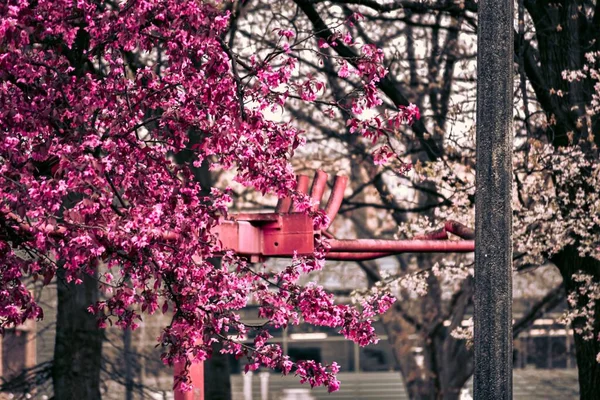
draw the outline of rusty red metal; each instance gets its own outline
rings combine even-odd
[[[437,230],[420,235],[413,236],[413,240],[447,240],[448,238],[448,233],[446,229],[442,228]]]
[[[279,198],[276,208],[276,213],[281,213],[288,212],[289,209],[292,201],[290,197]]]
[[[358,253],[354,252],[345,252],[331,251],[327,253],[327,260],[334,261],[364,261],[377,259],[394,255],[394,253],[384,252],[369,252],[367,251]]]
[[[250,257],[253,262],[268,257],[281,257],[292,256],[295,252],[299,255],[311,255],[314,251],[314,236],[313,221],[309,216],[303,213],[276,214],[270,213],[268,214],[242,214],[234,215],[232,220],[224,221],[216,230],[223,249],[233,250],[237,254]]]
[[[464,239],[468,239],[473,240],[475,239],[475,231],[456,221],[450,220],[445,222],[444,229],[449,232],[454,234]]]

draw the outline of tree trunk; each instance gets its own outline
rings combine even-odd
[[[465,343],[450,336],[450,329],[441,325],[424,339],[423,326],[418,332],[413,324],[409,322],[403,317],[404,313],[397,303],[381,319],[392,346],[395,358],[401,370],[408,397],[412,400],[440,400],[459,399],[461,391],[467,381],[473,372],[473,361],[472,352],[466,348]],[[422,347],[424,360],[422,368],[417,362],[413,347]],[[410,337],[414,334],[418,335],[416,340]]]
[[[229,365],[228,354],[220,354],[221,344],[213,344],[213,352],[211,358],[205,362],[204,375],[205,400],[231,400],[230,368]]]
[[[230,368],[228,354],[221,354],[222,345],[218,343],[214,343],[212,347],[212,356],[204,363],[204,400],[231,400]],[[216,258],[209,261],[217,268],[221,268],[221,258]]]
[[[571,0],[558,3],[551,0],[541,1],[526,1],[525,5],[534,23],[538,47],[540,76],[536,76],[536,67],[525,65],[525,69],[540,102],[549,119],[554,122],[547,131],[550,139],[555,146],[568,146],[571,142],[569,135],[573,137],[573,143],[577,143],[579,139],[585,139],[588,133],[586,124],[578,124],[578,119],[585,118],[584,104],[591,104],[595,81],[591,79],[569,81],[563,78],[561,72],[567,70],[581,70],[585,63],[585,53],[598,50],[597,32],[585,17],[585,12],[582,12],[583,2],[579,0]],[[591,115],[591,131],[596,133],[600,123],[598,115]],[[562,92],[562,95],[549,95],[550,90]],[[595,138],[596,145],[600,145],[600,139],[597,134]]]
[[[135,351],[132,347],[132,331],[130,328],[126,328],[123,332],[124,355],[125,383],[125,400],[133,400],[134,384],[134,365]]]
[[[57,284],[58,302],[54,362],[52,374],[54,389],[54,400],[91,400],[100,399],[100,378],[102,347],[104,332],[97,327],[97,320],[95,316],[87,311],[88,307],[99,299],[99,293],[96,279],[84,273],[82,284],[66,283],[64,270],[59,269],[57,275]]]
[[[573,321],[574,339],[579,378],[580,399],[585,400],[597,399],[600,386],[600,364],[597,360],[597,356],[600,352],[600,312],[600,304],[596,303],[595,312],[593,322],[593,338],[588,340],[576,332],[577,328],[583,327],[586,323],[585,318],[578,318]],[[584,285],[573,280],[573,275],[577,273],[587,274],[593,277],[594,282],[600,282],[600,261],[590,257],[580,257],[577,249],[573,246],[568,246],[551,259],[559,269],[564,280],[567,296],[572,293],[581,293],[580,290]],[[586,296],[582,301],[588,301]],[[572,311],[572,306],[569,302],[569,306]]]
[[[435,358],[436,362],[437,375],[436,399],[444,400],[459,399],[462,390],[474,371],[474,361],[472,349],[468,349],[464,340],[458,340],[452,337],[449,333],[454,329],[454,325],[447,327],[440,325],[436,331],[431,335],[430,346],[432,354]],[[462,323],[462,315],[460,320]]]

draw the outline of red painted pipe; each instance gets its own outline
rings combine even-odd
[[[314,178],[310,194],[313,205],[312,210],[314,211],[318,210],[320,206],[320,202],[323,196],[325,188],[327,184],[328,174],[321,170],[317,170]]]
[[[276,212],[279,213],[283,213],[288,212],[289,209],[292,201],[290,197],[279,198],[276,208]]]
[[[310,182],[310,178],[306,175],[299,175],[297,179],[298,181],[297,187],[296,190],[301,193],[306,194],[308,193],[309,184]]]
[[[276,213],[285,213],[293,211],[292,202],[291,197],[287,196],[279,199],[276,208]],[[297,175],[296,178],[297,182],[296,189],[302,193],[307,193],[309,180],[308,176],[304,175]]]
[[[329,252],[326,256],[326,260],[337,261],[363,261],[372,260],[393,255],[395,253],[381,252],[359,252],[361,253],[353,252]]]
[[[343,201],[345,189],[348,181],[348,176],[343,176],[338,175],[334,178],[334,182],[331,194],[327,203],[325,210],[326,215],[329,217],[329,224],[322,229],[326,230],[329,226],[337,214]]]
[[[191,364],[189,374],[191,381],[192,390],[188,392],[184,392],[175,390],[174,395],[174,400],[204,400],[204,367],[203,362],[200,362]],[[184,363],[176,363],[174,369],[174,376],[177,376],[185,367]]]
[[[448,220],[445,224],[444,228],[449,232],[464,239],[475,239],[475,231],[472,229],[456,221]]]
[[[447,240],[448,238],[447,230],[444,228],[442,228],[435,231],[420,235],[417,235],[412,238],[412,240]]]
[[[310,180],[308,176],[306,175],[298,175],[297,180],[297,186],[296,190],[301,193],[304,194],[308,194]],[[291,207],[288,212],[296,212],[294,203],[292,203]]]
[[[363,239],[349,240],[339,240],[333,239],[329,241],[330,248],[330,252],[339,253],[349,252],[352,253],[358,253],[365,252],[372,253],[376,252],[391,253],[422,252],[426,253],[443,252],[473,252],[475,247],[475,242],[472,240],[450,241],[434,240],[403,240],[401,241],[395,240]]]

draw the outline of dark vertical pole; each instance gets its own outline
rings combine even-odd
[[[513,57],[513,0],[480,0],[478,15],[478,61],[477,130],[476,238],[475,263],[475,317],[474,338],[475,360],[474,393],[476,400],[491,400],[512,399],[512,214],[511,201],[512,173]]]
[[[132,331],[130,328],[126,328],[123,332],[123,336],[125,364],[125,387],[126,391],[125,396],[125,400],[133,400],[134,381],[133,370],[134,356],[132,346]]]

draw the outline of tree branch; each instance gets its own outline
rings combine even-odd
[[[328,40],[333,36],[333,32],[328,27],[323,20],[312,4],[313,0],[293,0],[312,23],[314,34],[321,39]],[[442,154],[442,150],[437,143],[428,132],[422,120],[413,122],[412,129],[422,145],[430,160],[437,160]],[[401,92],[398,87],[399,83],[391,78],[389,73],[385,78],[379,81],[378,86],[381,91],[397,106],[409,106],[410,102]],[[340,40],[336,40],[336,45],[331,47],[337,54],[347,59],[353,66],[357,67],[356,61],[359,57],[358,54],[349,48]]]
[[[357,5],[368,7],[381,13],[389,12],[401,9],[413,11],[419,13],[428,13],[432,11],[440,11],[452,13],[461,13],[465,10],[476,12],[477,6],[474,1],[469,0],[464,3],[464,6],[452,0],[426,1],[417,1],[397,0],[384,4],[376,0],[305,0],[309,4],[316,4],[326,2],[334,4]]]
[[[565,298],[564,287],[564,283],[562,283],[549,292],[537,303],[532,306],[521,319],[513,324],[513,338],[517,338],[522,332],[529,328],[534,321],[546,313],[550,311],[562,303]]]

